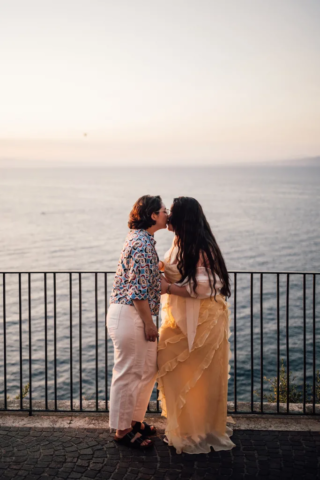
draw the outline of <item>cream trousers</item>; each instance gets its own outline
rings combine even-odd
[[[114,364],[110,396],[110,407],[109,424],[111,429],[123,430],[131,427],[131,421],[140,421],[144,419],[156,377],[157,369],[157,342],[150,342],[145,339],[144,324],[134,306],[115,304],[111,304],[107,316],[107,325],[109,334],[114,346]]]

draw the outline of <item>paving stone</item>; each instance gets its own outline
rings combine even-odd
[[[45,472],[44,468],[41,468],[38,467],[34,468],[31,472],[32,474],[39,475],[43,474]]]
[[[137,475],[139,473],[139,469],[137,468],[130,468],[129,471],[129,473]],[[105,466],[104,468],[106,468]]]
[[[69,476],[71,472],[60,471],[59,474],[60,478],[67,479]]]
[[[79,450],[80,454],[89,455],[93,455],[93,450],[90,448],[87,448]]]
[[[137,477],[138,476],[133,474],[127,473],[124,477],[125,480],[135,480]]]
[[[89,469],[91,470],[87,470],[85,474],[87,477],[92,479],[96,477],[98,473],[97,471],[93,470]]]
[[[141,468],[140,472],[143,474],[150,475],[152,476],[156,471],[155,469],[145,468]]]
[[[170,480],[174,480],[178,479],[179,475],[179,472],[173,471],[168,471],[165,478]],[[202,476],[197,473],[197,477],[200,477],[201,479]]]
[[[90,469],[95,471],[97,472],[101,470],[103,464],[92,464],[91,462]]]
[[[126,475],[126,473],[120,473],[117,471],[112,473],[110,472],[105,472],[101,471],[100,473],[104,475],[104,474],[108,473],[109,474],[111,479],[120,480],[118,479],[123,479]]]
[[[85,466],[80,466],[76,465],[74,468],[74,472],[79,473],[84,473],[87,469],[87,467]]]
[[[103,450],[98,450],[100,451],[95,451],[94,454],[94,458],[103,458],[107,456],[106,452]]]

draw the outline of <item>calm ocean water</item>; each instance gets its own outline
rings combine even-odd
[[[143,194],[160,194],[168,208],[175,196],[186,195],[196,197],[202,205],[223,253],[229,270],[258,271],[320,271],[320,167],[274,166],[239,166],[235,167],[193,168],[110,168],[0,169],[0,272],[103,271],[115,270],[122,245],[127,232],[127,219],[132,203]],[[56,278],[57,358],[58,399],[67,399],[69,394],[70,348],[70,324],[69,275],[60,273]],[[249,277],[240,274],[238,281],[237,354],[238,394],[239,399],[249,399],[250,365],[250,306]],[[85,274],[82,279],[83,394],[88,398],[93,398],[95,390],[95,317],[94,275]],[[44,398],[44,275],[33,275],[31,284],[33,399]],[[8,394],[13,398],[19,391],[19,327],[18,276],[6,275],[7,352]],[[293,276],[290,287],[290,369],[295,372],[298,384],[302,380],[303,338],[302,320],[303,316],[302,276]],[[264,351],[264,375],[271,376],[276,373],[276,276],[264,277],[263,335]],[[104,347],[104,275],[98,275],[98,360],[99,398],[104,399],[105,352]],[[54,365],[53,322],[54,316],[53,275],[47,274],[48,378],[49,397],[53,399],[54,379]],[[78,275],[72,275],[73,310],[72,315],[74,396],[79,395],[79,320]],[[254,377],[257,390],[260,383],[260,319],[259,276],[254,276]],[[28,380],[28,329],[27,276],[22,274],[22,337],[24,385]],[[309,379],[312,371],[312,276],[307,276],[307,374]],[[285,358],[285,276],[280,278],[280,309],[281,357]],[[172,233],[165,231],[155,234],[160,259],[172,243]],[[0,307],[0,352],[3,352],[3,277],[0,281],[1,302]],[[3,354],[0,359],[0,397],[3,398]],[[112,349],[109,342],[108,355],[109,383],[112,364]],[[107,288],[109,293],[113,278],[109,276]],[[233,382],[233,360],[231,361],[231,382]],[[229,302],[233,313],[233,297]],[[317,316],[320,302],[317,297]],[[230,339],[233,348],[234,334]],[[230,383],[230,395],[234,394]]]

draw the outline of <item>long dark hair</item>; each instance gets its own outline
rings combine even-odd
[[[152,213],[157,213],[161,208],[162,204],[162,200],[160,196],[156,196],[144,195],[137,200],[134,205],[129,215],[128,227],[131,229],[147,229],[156,224],[156,223],[151,217]]]
[[[211,289],[211,297],[215,291],[216,279],[213,273],[213,279],[210,278],[209,271],[216,273],[220,278],[222,282],[221,294],[228,297],[231,296],[229,275],[228,274],[224,259],[200,204],[196,199],[189,197],[180,197],[174,199],[169,219],[177,238],[179,253],[177,267],[181,275],[181,282],[188,278],[194,282],[194,292],[197,286],[196,273],[197,265],[201,257],[209,277],[209,281]]]

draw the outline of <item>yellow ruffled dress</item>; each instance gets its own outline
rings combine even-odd
[[[178,326],[175,317],[186,315],[186,305],[187,299],[171,295],[162,295],[162,322],[158,347],[158,384],[163,416],[167,417],[166,435],[170,445],[175,447],[177,453],[185,452],[190,454],[210,452],[211,446],[215,451],[232,449],[235,445],[229,438],[233,432],[225,423],[233,421],[227,418],[227,400],[229,369],[230,346],[228,339],[230,335],[229,326],[229,312],[227,304],[223,296],[217,293],[216,298],[209,298],[201,300],[197,326],[192,346],[188,345],[188,338]],[[176,265],[165,263],[165,274],[169,281],[173,283],[179,281],[180,275]]]

